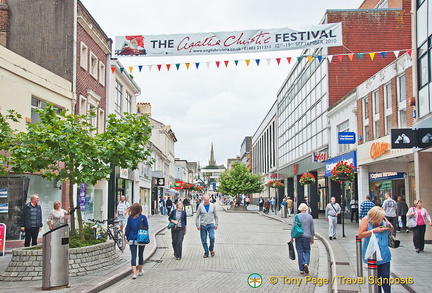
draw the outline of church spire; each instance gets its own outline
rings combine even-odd
[[[214,166],[216,165],[216,161],[215,161],[214,157],[213,142],[211,145],[211,151],[209,163],[209,166]]]

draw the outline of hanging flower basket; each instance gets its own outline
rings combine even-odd
[[[348,181],[353,182],[355,177],[355,173],[357,169],[358,168],[354,167],[352,163],[348,164],[347,162],[339,161],[331,171],[331,177],[330,175],[331,180],[341,182]]]
[[[314,184],[316,183],[316,179],[314,175],[312,173],[306,172],[307,173],[303,173],[299,180],[300,184],[303,185],[310,184]]]
[[[277,180],[271,180],[266,184],[271,188],[280,188],[284,186],[285,185],[281,182]]]

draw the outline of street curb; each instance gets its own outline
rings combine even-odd
[[[107,275],[104,276],[95,281],[97,282],[92,288],[88,288],[88,284],[84,284],[76,288],[73,288],[74,292],[91,293],[95,293],[107,288],[130,275],[132,270],[128,264],[127,268],[123,267],[116,270],[108,275],[113,275],[107,279]],[[166,229],[166,226],[163,226],[150,235],[154,240],[154,244],[148,256],[144,258],[144,262],[147,262],[155,253],[158,247],[156,240],[156,235],[162,231]]]
[[[328,255],[329,259],[329,263],[331,275],[330,277],[329,275],[329,279],[332,279],[333,276],[336,276],[336,268],[334,254],[333,250],[330,245],[330,244],[327,239],[320,234],[319,233],[315,232],[315,236],[323,243]],[[338,282],[331,282],[330,292],[338,292],[337,283]],[[285,223],[285,222],[282,218],[280,219],[264,214],[261,214],[264,216],[271,219],[279,221]]]

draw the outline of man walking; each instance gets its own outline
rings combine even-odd
[[[396,201],[393,200],[389,192],[386,192],[385,194],[385,198],[387,199],[384,200],[382,208],[384,209],[387,220],[391,223],[393,227],[397,227],[397,217],[396,210],[397,206]],[[394,229],[392,233],[394,235],[396,235],[396,229]]]
[[[25,239],[24,246],[29,248],[31,239],[31,246],[37,245],[37,238],[39,233],[42,229],[43,225],[42,220],[42,211],[41,207],[38,203],[39,201],[39,197],[36,193],[30,196],[30,202],[25,205],[23,209],[21,220],[21,231],[25,231]]]
[[[370,195],[366,195],[366,200],[362,202],[360,206],[359,217],[361,219],[364,217],[366,217],[370,209],[375,206],[375,203],[370,200]]]
[[[402,229],[406,229],[406,232],[409,233],[409,231],[406,226],[406,215],[408,211],[408,207],[405,201],[402,197],[403,196],[398,196],[397,203],[397,216],[400,217],[401,217],[402,225],[399,225],[398,223],[398,229],[396,230],[400,231]]]
[[[126,224],[127,218],[126,219],[126,214],[128,213],[130,205],[129,204],[126,200],[126,196],[122,195],[120,196],[120,200],[117,206],[117,211],[115,217],[117,217],[117,218],[119,222],[119,227],[123,232],[123,228]]]
[[[355,215],[356,223],[358,223],[358,200],[353,197],[350,203],[351,213],[351,223],[353,223],[354,217]]]
[[[203,198],[203,202],[198,206],[196,218],[196,228],[200,231],[201,241],[204,249],[204,253],[203,257],[208,259],[209,253],[213,257],[215,256],[214,247],[215,237],[214,232],[218,227],[218,217],[216,207],[214,204],[210,203],[210,197],[206,194]],[[210,240],[210,248],[208,245],[207,240],[208,236]]]
[[[329,223],[329,240],[336,239],[337,218],[341,211],[341,207],[340,206],[336,201],[335,197],[332,197],[330,203],[326,206],[325,211],[325,217],[326,219]]]

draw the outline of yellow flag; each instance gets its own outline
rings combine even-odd
[[[313,57],[311,56],[307,56],[307,59],[309,63],[312,61]]]
[[[187,69],[189,69],[190,63],[185,63]]]
[[[129,70],[131,74],[133,70],[133,66],[130,66],[129,69]]]
[[[375,53],[369,53],[369,55],[372,61],[374,59]]]
[[[249,66],[250,60],[245,60],[247,66]]]

